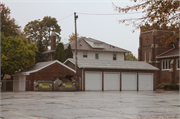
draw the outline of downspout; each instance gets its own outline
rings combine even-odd
[[[81,81],[82,79],[81,83],[81,87],[82,89],[81,90],[83,91],[83,78],[84,80],[83,75],[84,77],[83,73],[84,75],[83,71],[84,73],[84,68],[82,68],[82,77]]]

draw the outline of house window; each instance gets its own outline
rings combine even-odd
[[[87,58],[87,52],[83,52],[83,58]]]
[[[144,60],[146,63],[146,53],[145,51]]]
[[[170,69],[170,60],[162,60],[162,70]]]
[[[117,60],[117,54],[115,53],[113,53],[113,60]]]
[[[180,70],[180,61],[178,57],[176,64],[178,70],[179,68]]]
[[[151,61],[151,52],[149,52],[149,61]]]
[[[99,54],[97,53],[95,53],[95,59],[99,59]]]

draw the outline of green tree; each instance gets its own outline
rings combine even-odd
[[[54,18],[49,17],[51,16],[46,16],[42,19],[44,20],[40,20],[40,19],[29,22],[26,25],[24,29],[24,31],[30,43],[31,42],[37,42],[38,40],[42,40],[42,41],[46,48],[46,50],[49,45],[50,45],[50,41],[51,33],[54,32],[54,35],[55,33],[58,40],[57,42],[60,42],[61,39],[60,34],[61,30],[59,25],[57,24],[57,20]]]
[[[7,74],[11,75],[17,71],[18,71],[33,65],[35,62],[35,52],[37,52],[37,49],[36,44],[31,43],[29,46],[28,43],[27,39],[16,38],[12,37],[5,37],[2,33],[1,35],[1,79],[3,79],[4,75]]]
[[[158,38],[160,39],[162,43],[168,44],[177,42],[177,40],[176,40],[179,36],[179,18],[180,8],[179,1],[175,0],[139,0],[139,2],[136,1],[138,0],[133,0],[133,1],[135,4],[131,6],[124,7],[124,8],[117,6],[113,3],[113,6],[115,10],[121,13],[131,13],[135,14],[138,12],[143,13],[143,16],[138,18],[134,18],[124,19],[119,20],[120,23],[124,23],[127,25],[133,24],[135,28],[139,28],[142,26],[147,27],[142,29],[145,30],[162,28],[161,29],[166,29],[165,33],[159,34]],[[167,26],[169,25],[169,27],[167,30]],[[173,33],[172,35],[172,31],[174,31]],[[148,24],[150,25],[145,25]]]
[[[69,37],[68,41],[71,42],[74,40],[75,40],[75,33],[71,33],[73,34],[69,35]],[[79,38],[79,34],[77,34],[77,40]]]
[[[127,53],[125,56],[125,60],[128,61],[137,61],[137,58],[131,53]]]
[[[69,44],[67,49],[66,50],[66,59],[71,58],[73,58],[73,51],[72,53],[71,45]]]
[[[15,23],[15,19],[10,17],[10,13],[11,13],[9,8],[4,6],[6,5],[1,3],[0,2],[1,14],[1,20],[0,24],[1,28],[1,33],[4,33],[5,37],[10,36],[14,36],[12,37],[18,36],[18,29],[21,27],[19,26],[16,24]]]
[[[58,45],[56,47],[55,52],[53,58],[53,60],[58,60],[63,63],[65,60],[65,54],[64,47],[63,43],[58,43]]]
[[[47,54],[43,54],[44,51],[45,53],[46,49],[44,45],[43,45],[41,40],[38,40],[37,44],[38,52],[36,52],[36,63],[46,61],[47,59]]]

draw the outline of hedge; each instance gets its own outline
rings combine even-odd
[[[165,91],[167,89],[175,90],[179,90],[179,85],[175,84],[168,84],[164,85],[164,87]]]

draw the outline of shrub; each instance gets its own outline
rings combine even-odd
[[[165,91],[167,89],[175,90],[179,90],[179,85],[175,84],[168,84],[164,85],[164,87]]]

